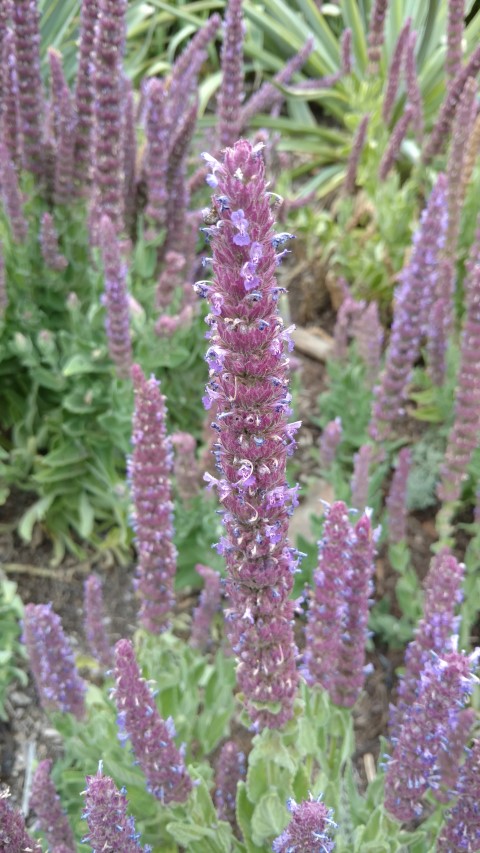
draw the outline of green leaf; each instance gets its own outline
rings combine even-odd
[[[45,496],[34,503],[22,516],[18,526],[18,532],[20,536],[24,541],[29,542],[31,541],[34,524],[43,520],[54,499],[54,494]]]
[[[63,368],[62,372],[65,377],[94,372],[105,372],[105,366],[94,362],[86,355],[82,353],[77,353],[69,358]]]
[[[252,830],[252,836],[255,844],[261,845],[269,842],[283,831],[288,821],[287,811],[285,801],[282,801],[276,792],[265,794],[255,806],[251,822]]]
[[[254,811],[254,807],[248,797],[245,783],[242,780],[237,787],[236,816],[238,825],[242,833],[248,853],[264,853],[264,848],[262,844],[258,845],[253,841],[252,834],[252,819]]]

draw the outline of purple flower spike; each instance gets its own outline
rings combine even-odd
[[[372,445],[364,444],[354,456],[354,469],[351,484],[351,506],[357,510],[364,511],[368,503],[369,477],[370,467],[372,460],[373,449]]]
[[[458,782],[464,758],[467,753],[467,746],[476,722],[477,716],[474,708],[469,707],[459,713],[456,723],[451,729],[449,736],[449,750],[440,752],[438,759],[438,764],[441,781],[441,787],[432,792],[437,801],[448,805],[452,800],[452,796],[458,787]]]
[[[389,345],[386,353],[385,366],[375,393],[372,418],[370,426],[370,436],[377,441],[392,437],[396,423],[402,420],[405,414],[405,405],[408,384],[413,366],[419,354],[422,336],[426,330],[432,302],[436,293],[437,281],[441,259],[441,253],[445,243],[447,224],[446,177],[440,174],[421,217],[420,225],[413,238],[413,249],[409,263],[401,272],[395,294],[394,314]]]
[[[451,636],[455,633],[457,626],[455,611],[462,598],[461,589],[465,567],[457,561],[447,548],[438,553],[432,561],[429,571],[425,580],[425,592],[424,615],[417,626],[413,641],[408,645],[405,656],[405,671],[399,682],[397,707],[391,709],[390,729],[392,737],[398,732],[404,715],[415,701],[422,671],[432,654],[442,655],[448,647]]]
[[[242,6],[243,0],[229,0],[225,15],[223,43],[221,53],[222,80],[218,97],[219,143],[221,148],[233,145],[234,141],[240,136],[241,128],[241,108],[244,95],[243,86],[243,58],[244,24],[242,12]]]
[[[452,81],[462,68],[462,41],[464,29],[465,8],[465,4],[464,0],[448,0],[447,46],[446,69],[447,78]]]
[[[378,306],[376,302],[371,302],[361,314],[355,314],[353,318],[352,327],[353,336],[355,340],[358,353],[365,363],[366,369],[366,379],[371,388],[378,377],[380,365],[384,335],[383,329],[378,312]]]
[[[459,499],[463,482],[468,476],[468,468],[474,451],[477,446],[480,421],[480,362],[477,355],[480,344],[480,251],[479,247],[480,231],[480,218],[477,224],[477,234],[471,249],[464,286],[466,302],[466,311],[460,345],[460,360],[455,401],[455,419],[448,438],[445,460],[441,469],[441,479],[437,492],[442,501],[452,502]]]
[[[400,78],[407,41],[410,33],[411,23],[411,18],[407,18],[399,34],[395,47],[389,70],[387,84],[383,104],[382,113],[385,124],[389,124],[392,117],[399,85]]]
[[[274,853],[329,853],[335,849],[335,843],[331,837],[336,825],[333,820],[333,811],[327,808],[320,798],[315,799],[310,795],[309,799],[298,804],[292,799],[288,800],[287,806],[292,816],[288,825],[281,835],[273,841],[272,849]]]
[[[58,243],[58,238],[55,227],[53,217],[50,213],[46,212],[42,215],[40,233],[40,242],[42,255],[46,265],[52,269],[58,271],[63,271],[68,265],[67,259],[60,253]]]
[[[0,144],[0,184],[2,192],[4,205],[9,221],[13,240],[17,243],[23,243],[26,239],[28,231],[28,226],[23,211],[22,199],[19,187],[17,173],[6,146],[3,141]]]
[[[480,70],[480,44],[473,51],[466,65],[460,69],[448,87],[444,100],[438,114],[437,120],[424,146],[422,158],[424,164],[428,165],[433,158],[443,150],[450,136],[450,129],[455,114],[456,108],[466,83],[469,77],[475,78]]]
[[[135,656],[132,643],[127,640],[120,640],[115,646],[115,664],[114,675],[116,684],[113,694],[119,715],[119,724],[122,735],[130,739],[135,757],[147,780],[147,789],[165,805],[172,803],[182,803],[186,801],[192,789],[192,781],[185,766],[183,758],[173,740],[175,733],[173,722],[171,718],[165,722],[160,716],[156,706],[154,697],[145,680],[141,675]]]
[[[266,183],[264,163],[259,150],[242,140],[226,151],[224,165],[210,158],[219,187],[213,201],[220,219],[211,236],[214,281],[202,291],[211,304],[208,359],[210,369],[205,401],[207,408],[216,405],[214,454],[220,474],[218,480],[207,474],[206,479],[216,486],[223,511],[225,533],[216,549],[225,556],[228,571],[227,592],[229,599],[228,630],[232,647],[238,659],[237,679],[255,727],[280,728],[292,715],[298,677],[295,664],[296,651],[292,625],[294,603],[288,600],[298,559],[287,538],[288,520],[296,503],[296,489],[289,488],[285,476],[287,456],[293,451],[297,423],[288,424],[291,397],[288,388],[289,363],[285,350],[290,340],[278,312],[278,287],[275,279],[276,259],[272,216]],[[260,281],[254,290],[245,290],[242,268],[258,258],[256,273]],[[247,223],[249,242],[237,240]]]
[[[334,462],[337,450],[342,438],[342,425],[340,417],[337,417],[327,424],[322,434],[320,442],[320,462],[324,469],[329,469]]]
[[[437,840],[436,853],[476,853],[480,848],[480,739],[476,739],[460,772],[456,791],[457,797],[456,804],[445,813],[445,824]]]
[[[220,819],[229,822],[236,835],[240,838],[240,832],[236,819],[236,799],[238,782],[246,778],[246,767],[245,756],[234,741],[227,741],[221,749],[216,768],[214,801]]]
[[[456,258],[462,208],[464,197],[462,183],[462,178],[468,146],[477,113],[477,81],[470,77],[466,82],[455,113],[447,167],[447,192],[449,221],[447,233],[446,252],[452,259]],[[455,285],[455,267],[452,263],[451,272],[453,281],[450,286],[453,292]]]
[[[200,487],[201,481],[199,468],[196,457],[196,440],[192,434],[185,432],[177,432],[172,435],[172,444],[174,448],[174,471],[176,490],[182,501],[188,504],[191,499],[200,492]]]
[[[345,76],[351,74],[352,70],[352,32],[351,28],[345,28],[342,34],[340,43],[341,45],[341,64],[342,72]]]
[[[36,0],[16,0],[13,4],[13,22],[14,26],[19,96],[20,132],[22,140],[23,166],[39,177],[43,171],[43,149],[42,138],[44,99],[40,65],[40,38],[39,17]]]
[[[102,767],[101,761],[96,776],[86,776],[85,807],[82,817],[88,824],[88,834],[82,841],[88,843],[93,851],[111,851],[117,853],[138,853],[142,850],[146,853],[152,849],[148,846],[141,847],[139,840],[139,835],[136,831],[133,817],[127,817],[128,802],[125,789],[119,791],[111,778],[103,775]]]
[[[341,645],[343,628],[346,622],[346,605],[344,593],[350,568],[349,564],[353,534],[346,505],[340,501],[332,504],[326,512],[322,539],[319,544],[319,563],[314,575],[314,582],[307,619],[306,634],[306,646],[304,660],[304,675],[308,683],[321,685],[325,689],[330,690],[334,682],[336,663]]]
[[[78,67],[75,91],[75,113],[77,117],[75,152],[75,179],[78,184],[83,185],[90,183],[92,174],[91,155],[92,151],[92,137],[94,117],[94,109],[93,105],[94,97],[94,60],[95,30],[99,9],[99,0],[82,0],[81,6],[80,33],[78,51]]]
[[[368,58],[372,75],[378,66],[381,56],[381,51],[384,41],[384,34],[385,20],[388,4],[388,0],[375,0],[372,5],[369,25],[368,42]]]
[[[171,444],[166,431],[166,414],[165,399],[160,390],[160,384],[153,376],[147,381],[139,365],[134,364],[131,371],[135,394],[135,409],[133,419],[132,437],[133,451],[128,463],[128,469],[133,505],[133,520],[138,558],[136,587],[141,601],[139,620],[142,626],[153,633],[159,633],[167,628],[175,601],[174,586],[177,553],[173,542],[173,508],[170,479],[172,468],[172,457]]]
[[[4,140],[7,149],[14,164],[19,167],[20,155],[20,145],[19,126],[20,122],[18,78],[14,31],[7,27],[3,40],[0,56],[2,60],[0,74],[1,109]]]
[[[113,653],[106,632],[101,579],[97,576],[92,574],[86,580],[84,586],[84,630],[89,648],[95,658],[106,668],[111,668],[113,661]]]
[[[168,197],[167,184],[170,125],[167,113],[167,93],[164,83],[156,78],[149,82],[147,97],[146,124],[145,175],[146,179],[148,203],[146,209],[146,216],[150,219],[159,227],[163,227],[166,220],[166,208]]]
[[[75,853],[76,846],[73,834],[67,817],[62,807],[61,802],[50,775],[52,764],[50,758],[40,762],[36,769],[33,777],[30,804],[37,816],[39,828],[45,835],[49,845],[54,848],[63,844],[70,853]]]
[[[31,669],[42,706],[48,711],[60,710],[65,713],[71,713],[80,720],[84,717],[85,711],[84,695],[86,690],[86,684],[78,675],[72,650],[63,630],[60,617],[53,611],[51,604],[45,605],[28,604],[25,608],[23,627],[23,640],[28,652]]]
[[[375,568],[375,543],[369,515],[365,514],[359,520],[353,529],[353,541],[348,579],[344,592],[346,608],[346,615],[333,682],[330,693],[333,702],[343,707],[352,707],[358,699],[365,681],[365,651],[369,610],[369,601],[373,591],[372,579]]]
[[[417,72],[415,51],[417,38],[417,32],[410,32],[407,39],[405,59],[405,71],[407,95],[408,103],[412,106],[413,110],[412,122],[415,135],[418,143],[421,144],[423,137],[424,125],[423,106],[422,99]]]
[[[64,76],[61,53],[50,47],[48,53],[50,66],[51,84],[51,105],[55,142],[55,156],[54,199],[57,204],[67,204],[71,201],[73,185],[75,140],[76,119],[74,113],[73,101]]]
[[[221,600],[221,578],[219,573],[208,567],[198,563],[195,567],[196,572],[203,578],[204,586],[200,595],[199,603],[194,611],[192,619],[191,640],[191,645],[197,648],[205,650],[208,646],[210,639],[211,625],[213,619],[220,608]]]
[[[469,657],[454,650],[446,654],[441,658],[435,655],[426,664],[420,676],[420,682],[414,702],[406,709],[402,724],[391,758],[388,763],[385,779],[385,807],[397,820],[407,822],[421,817],[424,810],[423,799],[428,790],[438,788],[439,776],[438,756],[443,751],[448,752],[451,729],[455,727],[460,713],[468,698],[477,679],[471,672],[476,658],[475,653]]]
[[[94,117],[92,158],[93,162],[93,192],[91,218],[92,238],[96,243],[96,227],[102,216],[109,216],[116,235],[124,229],[124,158],[122,154],[122,105],[124,93],[124,85],[122,69],[125,38],[125,17],[127,6],[127,0],[99,0],[99,10],[95,33],[93,87],[94,91]]]
[[[0,850],[11,853],[42,853],[42,848],[40,844],[32,839],[26,829],[25,820],[22,814],[14,809],[8,799],[9,793],[7,789],[7,792],[2,791],[0,797]]]
[[[361,120],[354,137],[351,150],[348,161],[344,185],[344,191],[346,195],[353,195],[355,190],[358,168],[361,156],[365,145],[366,137],[370,116],[366,114]]]
[[[120,255],[120,247],[113,224],[108,217],[104,216],[101,220],[99,233],[104,269],[105,287],[104,298],[106,309],[106,330],[110,357],[116,366],[118,375],[122,377],[128,376],[131,364],[132,354],[132,347],[130,333],[130,325],[129,308],[126,279],[126,266]]]
[[[397,122],[392,131],[389,142],[382,157],[379,167],[378,176],[380,181],[384,181],[400,155],[400,149],[409,127],[415,116],[415,110],[412,105],[407,104],[404,112]]]
[[[386,502],[388,513],[388,538],[390,544],[396,544],[406,539],[406,527],[407,509],[406,504],[407,482],[410,470],[411,462],[411,452],[409,448],[403,448],[400,452],[398,457],[397,466],[394,473],[389,493]]]

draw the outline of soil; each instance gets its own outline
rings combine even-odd
[[[59,567],[51,568],[52,548],[39,530],[31,546],[27,546],[18,539],[14,529],[16,520],[28,504],[29,496],[14,494],[5,507],[0,508],[0,566],[18,585],[18,591],[24,603],[52,602],[55,611],[61,615],[64,627],[77,651],[86,651],[82,627],[83,582],[90,571],[97,571],[104,581],[104,596],[111,640],[132,636],[136,618],[136,603],[132,587],[133,565],[124,566],[93,553],[81,562],[67,556]],[[31,680],[27,687],[12,686],[7,701],[8,721],[0,724],[0,781],[11,788],[13,801],[25,810],[33,758],[57,757],[62,746],[39,705]],[[403,653],[378,647],[368,656],[373,670],[367,678],[365,690],[354,711],[356,738],[355,762],[360,779],[365,782],[374,776],[379,747],[379,737],[387,733],[388,711],[395,686],[395,670],[402,663]],[[311,448],[318,444],[320,431],[310,418],[318,396],[325,386],[325,365],[300,355],[300,380],[302,389],[298,401],[298,416],[304,422],[298,437],[297,461],[301,486],[320,478],[320,470],[312,460]],[[312,304],[309,283],[300,279],[289,282],[293,319],[303,322],[307,319],[331,333],[334,317],[329,300],[325,295]],[[421,579],[426,575],[434,533],[432,515],[411,517],[409,521],[409,544],[412,550],[414,565]],[[387,593],[393,594],[396,577],[383,553],[378,557],[375,598],[380,599]],[[198,598],[195,592],[182,590],[176,606],[183,613],[192,611]],[[248,753],[251,735],[237,724],[232,733],[244,751]],[[304,641],[300,616],[297,631],[299,646]],[[326,490],[323,495],[327,499],[333,498]],[[314,494],[315,500],[323,494]]]

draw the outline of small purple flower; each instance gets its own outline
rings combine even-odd
[[[147,789],[164,804],[185,802],[192,789],[192,781],[186,769],[182,755],[174,743],[175,730],[171,718],[165,722],[159,715],[153,694],[141,674],[136,660],[132,643],[127,640],[120,640],[115,646],[115,663],[114,676],[116,684],[113,694],[119,715],[119,725],[131,742],[135,757],[147,780]]]
[[[399,821],[406,822],[422,817],[424,809],[423,798],[429,790],[438,787],[440,780],[438,757],[441,751],[449,751],[449,736],[473,688],[473,684],[479,680],[471,673],[476,660],[476,653],[469,657],[454,650],[441,657],[433,656],[427,662],[421,674],[419,687],[414,702],[406,708],[401,728],[386,770],[385,783],[385,808]]]
[[[335,849],[335,843],[331,837],[336,825],[333,820],[333,811],[325,806],[320,797],[315,799],[310,795],[309,799],[297,804],[294,799],[287,800],[287,807],[292,816],[288,825],[281,835],[273,841],[272,849],[274,853],[329,853]]]
[[[250,237],[248,234],[249,221],[245,218],[243,209],[239,209],[231,213],[231,220],[235,227],[239,233],[233,236],[233,242],[239,246],[246,246],[250,244]]]
[[[240,838],[240,832],[236,819],[236,799],[238,782],[246,778],[246,767],[245,756],[234,741],[227,741],[221,748],[216,768],[215,781],[215,790],[214,799],[218,814],[220,819],[229,822],[236,835]]]
[[[67,817],[62,807],[61,802],[50,775],[52,764],[51,759],[46,759],[38,764],[33,777],[30,801],[30,805],[37,816],[39,828],[45,835],[49,845],[54,848],[63,844],[70,853],[75,853],[76,847],[74,837]]]
[[[88,824],[88,835],[81,841],[89,844],[93,851],[111,851],[115,853],[148,853],[152,849],[148,846],[141,847],[139,840],[139,835],[136,831],[133,817],[127,817],[127,811],[128,803],[125,789],[119,791],[111,778],[103,775],[102,762],[100,762],[97,774],[93,776],[86,776],[85,805],[82,817]]]
[[[29,655],[30,665],[42,706],[48,711],[60,710],[65,713],[71,713],[79,719],[84,718],[86,684],[78,675],[72,650],[63,630],[60,617],[53,611],[51,604],[43,605],[28,604],[25,608],[23,624],[23,639]]]
[[[94,656],[104,667],[109,668],[113,662],[113,656],[112,649],[109,643],[106,631],[101,579],[92,573],[86,580],[84,586],[84,626],[85,634],[89,648]]]

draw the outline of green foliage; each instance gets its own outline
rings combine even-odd
[[[26,686],[28,679],[24,669],[21,665],[25,658],[25,651],[20,642],[20,620],[23,615],[23,606],[21,600],[16,591],[16,584],[9,580],[0,572],[0,720],[4,721],[8,719],[5,707],[5,702],[10,685],[16,682]]]

